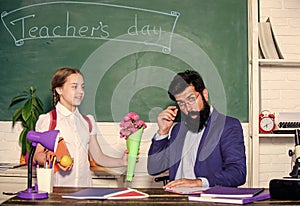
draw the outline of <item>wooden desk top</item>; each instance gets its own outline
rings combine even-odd
[[[91,172],[92,178],[118,178],[124,175],[124,171],[121,170],[121,168],[119,172],[117,169],[112,169],[99,166],[94,166],[90,168]],[[23,166],[15,168],[12,169],[0,170],[0,176],[3,177],[27,177],[28,172],[27,167],[28,166]],[[33,177],[35,177],[35,170],[33,167]]]
[[[81,190],[82,188],[53,187],[53,193],[49,194],[49,198],[41,200],[24,200],[20,199],[16,196],[2,203],[2,205],[63,205],[124,205],[145,205],[149,206],[166,205],[166,204],[171,205],[224,205],[228,206],[228,204],[213,203],[205,202],[195,202],[189,201],[187,195],[181,195],[169,193],[164,191],[160,188],[138,188],[138,190],[149,194],[149,197],[144,199],[139,199],[117,200],[89,200],[69,199],[65,199],[60,196]],[[300,201],[284,200],[266,200],[263,201],[247,204],[249,206],[254,205],[258,206],[273,205],[299,205]]]

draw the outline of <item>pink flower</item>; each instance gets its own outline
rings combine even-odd
[[[140,128],[144,127],[144,129],[148,127],[147,126],[144,121],[140,120],[139,119],[139,114],[138,116],[135,112],[131,112],[126,115],[125,115],[120,123],[121,130],[120,131],[120,137],[126,139],[132,134],[139,130]]]
[[[134,127],[134,123],[131,121],[123,121],[120,123],[120,127],[125,129],[126,128]]]
[[[132,120],[138,121],[137,120],[139,119],[139,115],[138,115],[134,112],[130,112],[130,114],[129,112],[127,116]]]
[[[140,120],[136,121],[135,125],[139,128],[141,128],[143,125],[145,130],[147,127],[144,121]]]

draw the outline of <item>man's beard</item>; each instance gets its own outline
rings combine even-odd
[[[188,130],[194,133],[197,133],[203,129],[206,124],[210,114],[210,107],[208,103],[204,99],[204,108],[200,111],[189,111],[187,115],[183,114],[183,119]],[[196,115],[197,115],[197,116],[195,119],[190,117]]]

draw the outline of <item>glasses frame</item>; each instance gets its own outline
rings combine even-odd
[[[177,105],[181,108],[187,107],[185,106],[188,105],[193,105],[195,104],[197,100],[200,95],[199,91],[197,95],[194,96],[196,97],[188,97],[190,98],[185,101],[176,101]]]

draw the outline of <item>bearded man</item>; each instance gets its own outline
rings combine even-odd
[[[176,102],[177,106],[169,106],[159,114],[157,118],[158,130],[154,136],[148,154],[148,163],[147,167],[149,175],[157,175],[169,169],[169,183],[164,188],[177,187],[210,187],[218,185],[223,186],[237,187],[245,183],[246,179],[246,161],[244,139],[243,131],[239,120],[220,113],[208,102],[209,97],[207,89],[202,78],[198,72],[188,70],[176,75],[170,84],[168,93],[171,99]],[[176,123],[174,118],[181,112],[181,121]]]

